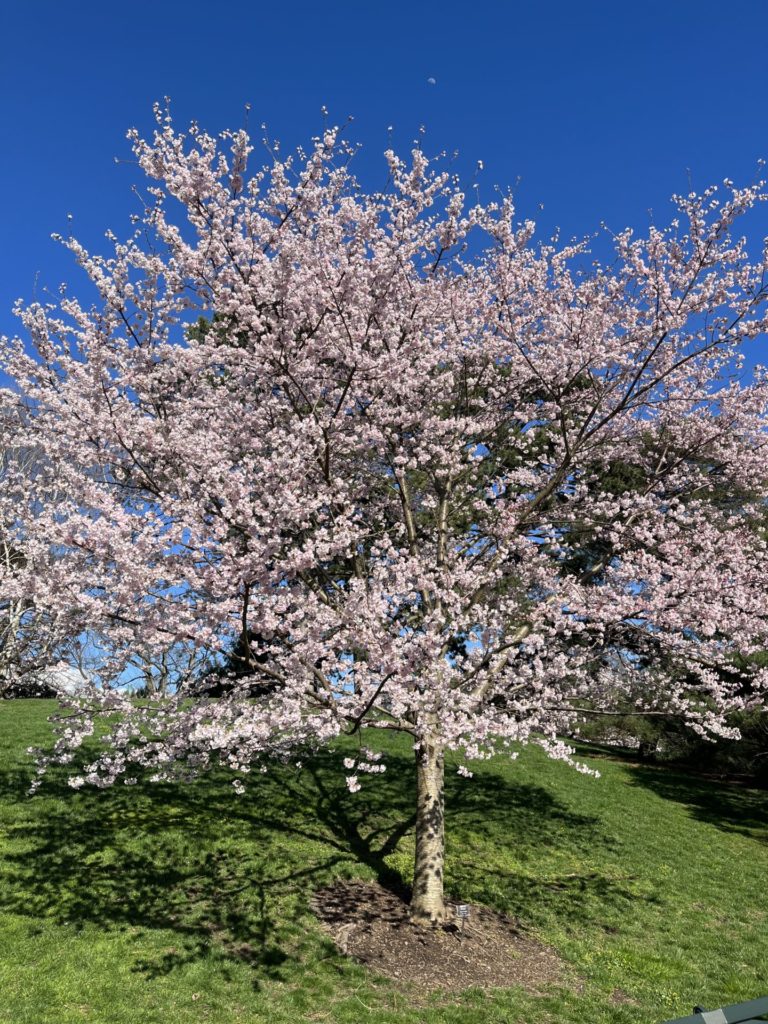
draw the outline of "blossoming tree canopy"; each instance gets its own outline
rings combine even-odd
[[[0,697],[16,695],[33,695],[53,689],[44,672],[60,661],[66,652],[69,640],[79,632],[78,623],[70,616],[58,614],[35,603],[33,574],[27,571],[27,563],[31,560],[37,568],[44,564],[49,578],[59,570],[56,551],[46,542],[45,531],[36,529],[36,512],[44,508],[47,518],[58,500],[57,483],[48,466],[43,464],[36,449],[20,443],[23,423],[19,418],[18,395],[0,393]]]
[[[83,620],[103,655],[98,685],[85,701],[73,699],[52,757],[67,761],[101,714],[110,721],[109,750],[72,783],[106,785],[146,767],[154,778],[224,763],[240,776],[300,747],[370,730],[398,730],[412,737],[417,763],[417,815],[412,916],[423,923],[443,918],[443,775],[446,750],[464,761],[532,740],[566,761],[573,753],[558,737],[586,714],[609,713],[621,694],[639,711],[678,715],[704,734],[725,734],[727,713],[763,699],[766,672],[735,673],[733,658],[766,646],[764,500],[768,475],[766,374],[740,375],[743,348],[767,326],[766,251],[755,257],[733,227],[767,197],[762,184],[676,198],[677,218],[668,229],[616,235],[610,264],[593,263],[584,244],[534,244],[532,223],[515,224],[511,200],[468,207],[458,181],[416,151],[404,162],[388,151],[389,183],[381,194],[364,191],[349,171],[350,148],[331,130],[294,158],[278,158],[249,178],[246,134],[177,133],[162,110],[152,142],[131,134],[137,160],[151,182],[135,234],[104,259],[65,239],[99,295],[92,307],[65,293],[58,305],[19,308],[26,340],[5,341],[5,366],[27,411],[23,440],[41,450],[67,495],[47,512],[31,493],[36,535],[61,552],[54,575],[31,543],[23,569],[34,582],[35,604]],[[117,684],[128,660],[179,643],[213,654],[237,649],[248,665],[215,700],[185,684],[157,699],[137,703]],[[352,790],[387,764],[372,749],[339,763]]]

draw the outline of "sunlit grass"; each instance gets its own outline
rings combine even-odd
[[[0,703],[0,1021],[16,1024],[161,1024],[307,1021],[484,1024],[495,1021],[647,1024],[690,1011],[694,1001],[713,1006],[768,994],[768,795],[600,758],[601,780],[587,779],[529,749],[517,762],[477,765],[473,781],[450,772],[448,789],[449,889],[466,900],[486,903],[517,916],[532,933],[556,948],[571,967],[572,986],[531,996],[515,989],[420,999],[337,955],[307,909],[312,891],[337,876],[408,880],[412,855],[413,764],[407,744],[390,740],[386,775],[368,780],[360,794],[346,793],[339,749],[323,752],[298,771],[283,769],[254,779],[245,797],[236,796],[224,775],[187,784],[73,791],[56,774],[33,799],[25,795],[32,772],[25,748],[46,740],[49,702]]]

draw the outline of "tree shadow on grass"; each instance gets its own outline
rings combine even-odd
[[[580,754],[591,759],[603,759],[624,765],[633,785],[648,789],[664,799],[684,805],[694,819],[713,825],[726,832],[741,834],[762,842],[768,842],[768,790],[751,786],[740,779],[727,781],[697,773],[695,764],[688,765],[656,763],[638,763],[636,750],[591,744],[576,744]]]
[[[72,791],[62,774],[52,776],[36,798],[25,797],[30,775],[15,769],[0,774],[0,800],[13,805],[10,850],[0,864],[0,909],[33,918],[47,918],[79,928],[131,929],[137,942],[136,969],[152,977],[206,957],[219,959],[224,967],[238,960],[254,966],[254,983],[267,978],[286,980],[301,962],[337,957],[332,947],[307,925],[307,905],[313,891],[339,877],[368,874],[405,898],[408,892],[401,875],[386,861],[413,827],[414,773],[412,758],[389,754],[387,772],[370,781],[355,797],[346,792],[338,751],[324,750],[308,759],[302,771],[277,766],[273,773],[254,777],[245,796],[237,797],[226,777],[211,775],[190,784],[117,786],[111,789]],[[507,835],[532,858],[553,841],[585,856],[612,843],[594,818],[576,814],[539,786],[514,783],[490,769],[478,773],[471,783],[449,778],[447,790],[449,857],[455,864],[454,879],[467,879],[483,869],[462,855],[462,837],[472,836],[475,856],[481,844],[503,844]],[[632,895],[599,874],[568,879],[566,896],[555,880],[539,884],[523,876],[507,876],[514,911],[524,920],[544,904],[563,909],[587,923],[601,911],[595,902],[582,898],[587,885],[603,904],[623,905]],[[473,884],[473,899],[482,897],[483,884]],[[172,931],[171,945],[153,933]]]
[[[633,784],[650,790],[665,799],[683,804],[695,819],[715,826],[723,831],[747,836],[768,844],[768,791],[751,789],[735,783],[724,783],[665,767],[649,767],[633,765],[628,768]]]

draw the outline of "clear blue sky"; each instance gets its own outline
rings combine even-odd
[[[357,172],[373,188],[384,182],[382,159],[391,124],[393,147],[405,152],[423,123],[425,151],[460,150],[457,167],[469,177],[482,159],[481,198],[516,182],[520,215],[536,217],[546,233],[559,224],[566,236],[589,233],[604,219],[612,228],[646,225],[650,208],[658,222],[669,219],[669,194],[708,184],[729,176],[742,183],[753,179],[759,157],[768,157],[768,5],[762,0],[714,0],[519,2],[515,0],[347,2],[164,2],[96,3],[91,0],[5,0],[0,15],[0,193],[3,197],[0,290],[0,334],[16,331],[11,305],[68,279],[76,292],[79,272],[50,237],[50,232],[71,230],[88,245],[99,247],[106,227],[126,235],[137,168],[113,158],[131,158],[124,131],[132,125],[151,132],[151,102],[168,94],[181,127],[193,116],[212,132],[242,125],[244,103],[252,103],[251,125],[265,123],[289,148],[321,130],[320,106],[327,105],[332,123],[355,117],[351,136],[364,144]]]

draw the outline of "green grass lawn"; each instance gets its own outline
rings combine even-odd
[[[712,1006],[768,994],[768,794],[600,758],[601,780],[586,778],[527,749],[517,761],[479,765],[472,781],[448,771],[448,891],[511,913],[569,964],[574,984],[532,997],[517,989],[418,999],[337,954],[307,911],[311,891],[337,877],[408,879],[412,856],[413,764],[407,743],[388,741],[388,771],[351,796],[345,788],[339,748],[321,753],[303,767],[255,777],[245,797],[238,797],[223,776],[186,784],[73,791],[55,774],[35,798],[25,795],[33,770],[24,749],[47,740],[49,701],[0,702],[0,1023],[5,1024],[159,1024],[314,1021],[485,1024],[492,1022],[651,1023],[689,1012],[695,1001]]]

